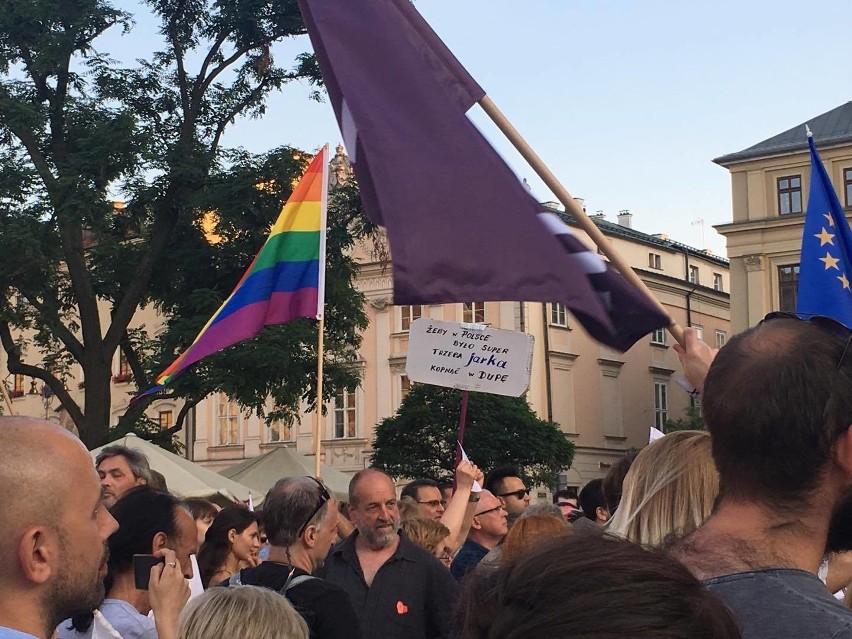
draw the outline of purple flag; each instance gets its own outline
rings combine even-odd
[[[602,261],[606,279],[617,282],[618,295],[600,296],[600,282],[596,285],[574,255],[538,215],[542,209],[464,113],[485,94],[407,0],[298,0],[304,17],[355,172],[365,209],[373,221],[386,227],[391,250],[395,304],[418,304],[502,300],[562,302],[598,341],[624,351],[643,335],[668,323],[668,319]]]

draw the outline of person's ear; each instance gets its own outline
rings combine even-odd
[[[835,442],[833,456],[835,462],[840,468],[844,470],[847,476],[852,480],[852,425],[850,425],[840,435]]]
[[[477,516],[474,516],[474,517],[471,522],[471,528],[476,530],[480,530],[482,528]]]
[[[237,537],[237,533],[236,529],[233,528],[228,531],[227,536],[229,543],[233,544]]]
[[[306,546],[310,548],[315,547],[316,543],[317,529],[315,525],[308,525],[305,530],[302,538]]]
[[[152,554],[153,554],[162,549],[167,547],[168,538],[166,534],[162,532],[157,532],[153,538],[152,543]]]
[[[54,573],[54,566],[58,561],[58,541],[53,534],[41,527],[36,527],[26,531],[20,541],[18,547],[18,555],[19,563],[26,579],[35,584],[45,584]]]

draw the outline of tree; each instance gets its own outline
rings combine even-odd
[[[539,419],[525,399],[472,392],[469,396],[464,446],[471,459],[485,472],[502,465],[516,466],[529,485],[555,485],[558,472],[571,466],[575,445],[567,439],[557,424]],[[449,481],[452,476],[462,393],[457,390],[421,384],[413,386],[395,415],[380,422],[375,434],[372,464],[398,478],[429,478],[439,481]]]
[[[159,19],[160,51],[128,67],[96,48],[97,39],[110,29],[130,30],[133,18],[104,0],[8,0],[0,6],[0,339],[10,372],[37,378],[50,389],[74,421],[86,445],[99,445],[110,437],[111,363],[118,348],[125,354],[140,389],[193,337],[245,268],[306,160],[288,148],[258,158],[221,147],[222,135],[236,119],[264,115],[266,95],[293,80],[320,81],[313,55],[300,54],[289,70],[275,64],[274,43],[305,32],[295,0],[145,0],[144,5]],[[221,359],[205,368],[201,380],[187,380],[173,395],[188,398],[181,415],[211,389],[221,388],[248,406],[259,406],[261,395],[279,386],[287,389],[272,395],[278,409],[293,412],[293,398],[309,394],[310,378],[300,366],[271,368],[226,378]],[[360,300],[350,285],[353,268],[343,254],[363,226],[337,228],[340,234],[329,280],[329,299],[339,292],[345,308],[328,312],[331,382],[353,384],[351,375],[340,371],[366,317],[351,309]],[[309,322],[300,322],[228,352],[231,364],[255,365],[274,343],[273,355],[300,355],[316,337]],[[174,315],[166,334],[153,341],[146,331],[130,329],[135,312],[146,303]],[[84,402],[78,404],[64,384],[79,365],[85,380]],[[227,241],[211,245],[201,223],[214,209],[218,214],[216,227]],[[339,214],[344,221],[357,218],[357,197],[349,193],[338,200],[356,212]],[[130,430],[146,405],[140,404],[121,427]],[[123,209],[113,206],[116,195],[128,203]]]
[[[684,430],[706,430],[700,408],[696,406],[691,406],[686,409],[685,417],[675,420],[667,420],[665,424],[665,433]]]

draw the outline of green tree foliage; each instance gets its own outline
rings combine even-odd
[[[568,440],[556,424],[539,419],[525,399],[471,392],[469,396],[464,447],[471,459],[485,472],[503,465],[516,465],[529,485],[555,485],[558,471],[570,467],[574,454],[574,444]],[[429,478],[439,481],[449,481],[452,476],[462,393],[457,390],[422,384],[413,386],[395,415],[380,422],[376,431],[372,464],[398,478]]]
[[[290,148],[279,149],[258,157],[221,146],[222,133],[238,118],[263,116],[267,96],[293,79],[320,85],[314,57],[304,53],[283,67],[273,57],[275,43],[305,32],[295,0],[145,0],[139,4],[159,21],[160,42],[154,55],[128,65],[100,49],[98,39],[109,30],[131,30],[134,17],[103,0],[8,0],[0,4],[0,343],[6,352],[9,371],[41,380],[61,403],[90,447],[109,440],[112,362],[119,347],[126,355],[137,387],[142,388],[185,347],[231,289],[256,252],[307,159]],[[213,390],[223,390],[248,407],[261,407],[270,395],[278,413],[292,413],[299,397],[311,399],[309,361],[315,355],[316,327],[307,320],[268,333],[211,361],[169,394],[185,400],[176,425],[199,399]],[[364,231],[357,196],[351,189],[336,196],[330,240],[327,335],[330,389],[355,382],[344,363],[358,345],[357,331],[366,324],[360,296],[350,285],[354,267],[347,255],[356,235]],[[166,332],[155,337],[132,323],[138,308],[151,304],[173,317]],[[119,430],[145,429],[142,403],[127,415]],[[203,232],[202,219],[216,210],[216,229],[223,241],[211,245]],[[65,387],[80,382],[79,370],[85,380],[85,400],[78,403]],[[115,199],[128,203],[117,211]]]
[[[700,408],[692,406],[686,409],[685,416],[675,420],[667,420],[665,426],[665,433],[683,430],[706,430]]]

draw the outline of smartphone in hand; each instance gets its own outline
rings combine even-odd
[[[135,587],[140,590],[149,590],[150,571],[153,566],[165,562],[164,557],[159,557],[148,554],[134,554],[133,560],[135,583]]]

